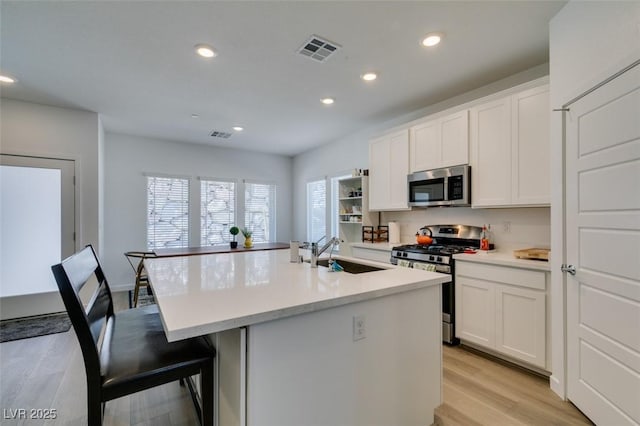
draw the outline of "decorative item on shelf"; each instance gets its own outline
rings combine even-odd
[[[362,242],[369,242],[373,243],[378,242],[389,242],[389,227],[386,225],[380,225],[376,227],[374,226],[362,226]]]
[[[233,237],[233,241],[230,241],[230,248],[233,249],[237,248],[238,242],[237,244],[236,237],[240,231],[238,227],[236,226],[232,226],[229,230],[230,233]]]
[[[246,248],[250,248],[253,246],[252,241],[252,231],[248,230],[246,227],[242,229],[242,233],[245,239],[244,243],[244,247]]]

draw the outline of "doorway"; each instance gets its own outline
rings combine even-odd
[[[64,310],[50,267],[75,252],[75,228],[74,161],[24,156],[0,154],[0,262],[2,266],[0,274],[0,320],[45,314]]]

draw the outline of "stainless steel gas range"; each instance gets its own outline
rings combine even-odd
[[[399,266],[413,267],[417,264],[431,265],[430,270],[451,275],[451,281],[443,284],[442,291],[442,322],[443,342],[454,345],[460,343],[455,337],[455,262],[452,256],[457,253],[474,252],[480,248],[480,236],[482,228],[474,226],[460,225],[430,225],[426,227],[432,232],[433,242],[429,245],[421,245],[415,244],[392,247],[391,263]]]

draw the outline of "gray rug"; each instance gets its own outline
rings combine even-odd
[[[0,321],[0,343],[58,333],[65,332],[71,328],[71,322],[66,312],[59,313]]]

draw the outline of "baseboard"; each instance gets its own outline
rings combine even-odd
[[[462,341],[461,346],[465,349],[475,353],[486,358],[491,359],[496,362],[511,366],[546,379],[549,379],[551,373],[545,370],[509,356],[505,354],[499,353],[490,349],[475,345],[466,341]]]
[[[551,390],[564,400],[567,400],[566,395],[565,388],[562,383],[557,377],[552,374],[549,379],[550,379],[550,386]]]

